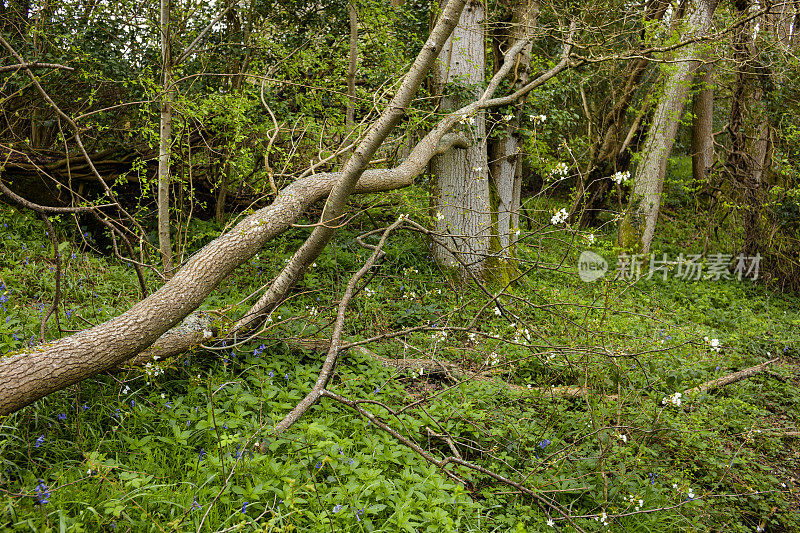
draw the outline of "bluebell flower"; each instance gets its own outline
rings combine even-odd
[[[287,380],[289,380],[289,376],[287,372],[284,376],[285,380],[289,381]]]
[[[43,444],[45,440],[45,437],[42,433],[35,441],[34,445],[37,449],[38,448]]]
[[[357,509],[356,512],[356,517],[359,522],[361,521],[361,517],[360,519],[361,514],[365,511],[365,508],[361,508],[363,509]]]
[[[335,513],[337,513],[342,509],[342,505],[340,504],[336,504],[333,509],[334,514]]]
[[[191,507],[191,510],[195,510],[195,509],[199,510],[202,509],[202,505],[197,501],[197,499],[196,495],[193,499],[193,503]]]
[[[268,374],[270,378],[274,377],[274,375],[273,371],[270,371]]]
[[[352,458],[350,459],[349,459],[348,463],[349,465],[353,465],[354,461]]]
[[[39,484],[37,485],[35,490],[36,492],[37,504],[42,505],[49,503],[49,499],[51,494],[48,488],[45,484],[43,480],[39,480]]]
[[[242,506],[241,512],[244,514],[245,512],[246,514],[246,509],[249,502],[247,501],[245,501]]]
[[[551,442],[549,439],[544,439],[546,440],[541,441],[538,445],[541,449],[545,449]]]
[[[201,448],[198,453],[199,457],[199,460],[203,460],[206,455],[204,448]]]
[[[82,407],[82,411],[84,412],[88,410],[89,408],[88,404],[84,404]]]
[[[223,428],[225,429],[229,429],[226,423],[223,423]]]
[[[132,408],[135,407],[135,400],[132,399],[131,402],[131,406]]]
[[[57,417],[60,421],[66,420],[67,416],[65,413],[59,413]]]
[[[321,461],[317,463],[316,466],[317,469],[321,469],[323,465]]]

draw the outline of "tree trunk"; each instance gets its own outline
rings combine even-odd
[[[93,375],[115,367],[139,353],[199,306],[212,290],[229,276],[234,269],[257,253],[267,241],[290,226],[311,203],[331,192],[320,224],[304,246],[315,251],[333,231],[331,222],[339,218],[349,192],[374,192],[393,188],[409,176],[385,170],[362,175],[375,151],[399,121],[458,20],[465,0],[451,0],[388,107],[370,129],[340,173],[320,175],[297,181],[285,189],[273,204],[247,217],[229,232],[209,243],[156,292],[134,305],[130,310],[102,324],[47,344],[9,354],[0,359],[0,415],[11,413],[52,392],[59,390]]]
[[[626,116],[630,107],[639,93],[651,62],[648,56],[629,61],[622,77],[625,81],[620,90],[611,91],[601,107],[602,114],[597,122],[597,136],[592,145],[590,160],[576,196],[570,209],[570,214],[576,226],[585,227],[596,224],[596,215],[602,211],[605,199],[613,184],[609,177],[618,171],[626,170],[630,160],[627,150],[627,146],[637,132],[640,121],[648,105],[646,94],[640,112],[630,128],[626,127]],[[645,25],[662,20],[670,3],[666,0],[650,0],[645,8],[644,19]],[[644,28],[641,33],[640,46],[646,46]],[[587,113],[587,120],[591,123],[591,114]]]
[[[444,235],[459,255],[459,259],[475,274],[482,275],[485,260],[489,252],[490,228],[491,224],[486,137],[485,113],[480,109],[473,116],[463,117],[463,132],[472,145],[465,150],[453,150],[431,160],[431,172],[435,179],[435,189],[433,195],[435,230]],[[484,21],[485,17],[483,3],[471,1],[462,13],[458,26],[446,44],[435,74],[437,85],[445,91],[445,85],[455,83],[467,89],[460,94],[469,93],[468,99],[452,93],[442,97],[440,109],[446,112],[460,107],[467,101],[477,98],[481,93],[485,70]],[[445,248],[434,244],[434,256],[439,263],[448,267],[461,269],[460,264]]]
[[[174,270],[170,229],[169,209],[170,203],[170,167],[172,102],[174,98],[174,88],[171,74],[172,66],[170,39],[170,0],[161,0],[160,7],[160,24],[163,78],[160,117],[160,140],[159,147],[157,217],[159,244],[164,274],[169,279],[172,275]]]
[[[358,18],[356,9],[352,2],[348,2],[348,11],[350,35],[348,68],[347,79],[347,94],[348,102],[346,110],[346,124],[348,128],[348,132],[354,127],[355,107],[355,81],[358,58]]]
[[[693,180],[697,184],[706,182],[710,171],[714,163],[713,113],[714,107],[714,94],[712,68],[711,64],[706,64],[700,70],[698,77],[699,90],[694,98],[693,109],[692,139],[691,143]]]
[[[523,140],[520,135],[521,115],[525,100],[524,96],[513,107],[508,115],[503,116],[495,130],[498,134],[495,139],[489,142],[490,158],[492,162],[489,166],[493,184],[492,210],[496,215],[496,223],[493,229],[492,252],[496,254],[499,264],[492,267],[504,270],[514,256],[514,248],[519,232],[519,216],[522,182],[522,160],[521,149]],[[496,49],[507,49],[519,41],[531,37],[535,28],[540,6],[538,0],[516,0],[512,7],[512,15],[508,31],[495,37]],[[517,60],[512,85],[515,90],[526,85],[530,77],[531,55],[531,43],[524,47]],[[495,71],[500,69],[499,58],[495,58]]]
[[[726,162],[726,168],[740,197],[744,238],[741,253],[751,256],[756,254],[761,243],[762,179],[765,168],[769,166],[768,150],[770,127],[763,101],[764,96],[763,81],[769,74],[766,68],[759,64],[754,39],[756,21],[751,21],[735,29],[733,46],[736,70],[732,94],[729,128],[730,150]],[[734,5],[741,16],[748,12],[749,4],[748,0],[737,0]]]
[[[663,66],[666,72],[663,93],[655,111],[635,173],[632,204],[621,223],[619,238],[621,244],[625,246],[638,245],[643,253],[648,253],[654,235],[659,212],[663,183],[667,162],[673,146],[678,126],[689,92],[692,77],[697,68],[703,45],[697,42],[692,42],[679,50],[674,61]],[[718,0],[693,0],[688,7],[689,12],[685,18],[686,29],[681,37],[685,40],[700,38],[707,34]]]

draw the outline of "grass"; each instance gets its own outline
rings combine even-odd
[[[456,284],[431,261],[425,241],[405,231],[391,237],[384,263],[349,307],[346,337],[353,340],[427,324],[433,328],[374,343],[369,348],[384,357],[437,357],[455,362],[467,369],[495,371],[495,379],[454,384],[437,378],[395,372],[354,351],[343,354],[329,389],[348,398],[374,402],[361,405],[437,457],[453,453],[448,441],[431,435],[448,433],[462,458],[519,482],[568,509],[576,524],[588,531],[791,531],[800,529],[795,481],[800,473],[800,448],[785,432],[797,430],[800,407],[797,372],[800,300],[751,281],[609,280],[583,284],[574,271],[579,252],[590,248],[615,263],[612,229],[597,228],[591,247],[582,234],[549,224],[553,200],[537,200],[530,206],[535,220],[523,231],[519,254],[522,277],[509,287],[489,286],[498,297],[494,303],[475,287]],[[324,399],[285,434],[275,435],[271,428],[308,392],[321,367],[321,354],[292,348],[287,337],[326,337],[343,286],[368,255],[352,237],[405,211],[423,221],[427,213],[420,191],[408,190],[388,198],[398,213],[374,209],[339,234],[274,317],[262,338],[234,350],[198,351],[168,362],[97,377],[43,399],[0,422],[0,528],[12,531],[538,531],[547,529],[548,516],[529,497],[478,472],[454,468],[464,483],[457,482],[346,406]],[[53,295],[52,251],[43,228],[33,217],[3,207],[0,211],[1,280],[0,353],[19,349],[38,338],[39,323]],[[66,222],[57,223],[65,267],[59,321],[62,331],[77,330],[120,313],[140,297],[133,269],[81,246]],[[230,318],[247,308],[239,300],[268,281],[304,237],[302,230],[277,238],[268,250],[242,267],[203,308],[225,308]],[[778,356],[782,359],[772,372],[672,404],[673,393]],[[509,392],[503,382],[525,387],[587,385],[592,394],[580,399],[554,397],[544,392]],[[671,242],[688,241],[701,229],[687,216],[655,246],[672,254],[679,252]],[[47,327],[48,339],[60,335],[53,317]],[[572,528],[550,509],[558,530]],[[714,350],[709,339],[719,339],[721,350]]]

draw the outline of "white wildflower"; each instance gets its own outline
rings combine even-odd
[[[569,216],[568,212],[563,208],[556,212],[551,219],[551,224],[558,225],[566,222]]]
[[[510,114],[503,116],[503,120],[507,122],[511,121],[514,117],[513,118],[513,114]]]
[[[595,241],[595,235],[593,234],[587,234],[589,235],[585,235],[584,237],[588,244],[593,244]]]
[[[558,162],[552,170],[550,174],[550,179],[555,179],[562,180],[567,178],[569,173],[569,168],[567,164],[563,162]]]
[[[629,171],[621,172],[619,171],[610,177],[614,182],[620,185],[626,183],[630,179],[631,175]]]
[[[664,397],[662,400],[662,405],[667,405],[668,402],[678,407],[681,405],[681,401],[682,393],[676,391],[674,394],[668,397]]]
[[[547,524],[548,526],[553,527],[555,526],[555,523],[553,519],[551,517],[549,520],[548,518]]]
[[[494,314],[497,316],[501,316],[502,314],[501,309],[500,311],[499,307],[495,306],[494,309]]]
[[[444,220],[445,216],[440,212],[437,211],[435,217],[436,215],[436,219],[442,221],[440,220]]]

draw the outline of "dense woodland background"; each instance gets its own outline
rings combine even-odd
[[[0,1],[0,529],[27,531],[541,531],[798,531],[800,278],[800,6],[795,2],[693,0],[630,2],[451,1],[447,4],[400,1]],[[579,278],[579,256],[587,250],[608,263],[608,275],[590,283]]]

